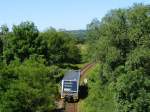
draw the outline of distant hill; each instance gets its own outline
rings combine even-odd
[[[80,41],[84,41],[86,37],[86,32],[88,31],[84,30],[72,30],[68,31],[65,31],[72,34],[73,36],[74,34],[74,37],[78,39]]]

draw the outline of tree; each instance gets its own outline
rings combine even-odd
[[[150,7],[146,5],[140,4],[135,4],[134,6],[127,9],[118,9],[112,10],[108,13],[106,15],[99,24],[99,23],[90,28],[96,27],[93,32],[96,32],[94,37],[91,34],[89,45],[90,45],[91,57],[101,64],[101,71],[100,73],[101,81],[104,87],[109,87],[115,91],[115,101],[117,106],[118,112],[127,112],[132,111],[141,112],[148,112],[150,103],[149,100],[150,99],[149,90],[150,87],[148,86],[150,81],[149,74],[150,72],[148,67],[150,66],[150,52],[149,29],[150,25],[149,24],[150,19],[148,14],[150,11]],[[112,88],[111,85],[115,85],[115,88]],[[94,34],[90,32],[90,30],[89,33]]]
[[[9,31],[9,29],[7,25],[1,25],[0,29],[1,35],[4,35],[8,33]]]
[[[3,54],[4,46],[5,41],[4,41],[6,37],[6,36],[9,32],[9,27],[8,29],[7,25],[2,25],[0,28],[0,62],[3,58]]]
[[[35,40],[38,36],[39,31],[38,30],[36,26],[35,27],[34,23],[30,22],[26,21],[28,22],[23,22],[19,25],[17,25],[19,26],[15,25],[13,27],[14,38],[12,42],[13,46],[12,46],[15,53],[17,54],[15,54],[22,62],[25,58],[29,58],[30,55],[35,53]]]
[[[0,70],[0,90],[1,88],[0,95],[0,111],[3,112],[28,112],[36,112],[34,111],[47,112],[51,111],[55,108],[55,104],[54,101],[56,100],[56,96],[58,93],[58,89],[56,83],[58,76],[61,76],[58,74],[62,74],[62,70],[57,67],[47,67],[40,61],[38,62],[33,59],[31,59],[23,62],[22,64],[18,61],[17,60],[8,65],[1,69]]]
[[[3,42],[0,36],[0,59],[1,61],[1,57],[3,52]]]
[[[81,59],[79,49],[76,45],[75,41],[71,36],[71,35],[65,32],[60,31],[56,31],[56,30],[52,28],[42,33],[41,33],[40,37],[44,39],[47,44],[48,45],[44,47],[47,48],[44,50],[48,50],[46,52],[46,56],[45,56],[47,60],[48,64],[69,63],[79,63],[80,61],[80,57]]]

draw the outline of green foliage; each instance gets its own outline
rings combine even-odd
[[[18,25],[14,25],[10,33],[6,25],[1,26],[0,39],[0,112],[50,112],[56,108],[55,102],[60,93],[57,91],[59,90],[58,85],[64,74],[64,70],[59,67],[64,64],[69,64],[80,63],[81,59],[79,49],[76,44],[77,44],[75,39],[73,39],[72,35],[62,31],[57,31],[52,28],[44,32],[39,32],[37,28],[33,22],[26,21],[21,23]],[[60,65],[58,66],[55,65]]]
[[[35,41],[35,40],[38,36],[38,30],[34,24],[35,23],[30,22],[26,21],[28,22],[23,22],[19,25],[14,25],[12,30],[14,31],[11,33],[7,33],[9,34],[5,35],[4,49],[3,53],[4,51],[4,59],[5,59],[7,63],[9,63],[16,58],[19,58],[21,62],[30,57],[30,55],[36,53],[35,46],[36,46]]]
[[[16,60],[17,61],[12,62],[9,66],[6,66],[1,69],[0,70],[0,90],[1,88],[0,97],[0,111],[3,112],[26,112],[28,111],[33,112],[37,111],[46,112],[53,110],[55,106],[54,102],[57,94],[58,94],[58,89],[56,83],[56,82],[60,76],[59,74],[62,74],[62,70],[55,66],[47,67],[43,64],[33,60],[28,60],[21,64],[20,63],[20,62]]]
[[[0,39],[0,43],[4,42],[3,43],[1,47],[0,45],[0,54],[2,51],[4,59],[7,63],[8,64],[12,61],[17,58],[22,62],[27,59],[28,59],[33,56],[39,58],[37,57],[41,57],[45,60],[45,64],[48,65],[56,64],[61,63],[80,63],[81,59],[79,48],[76,45],[76,41],[71,34],[61,31],[56,31],[55,29],[51,28],[44,32],[39,32],[37,28],[34,24],[35,23],[31,22],[27,21],[28,22],[23,22],[18,25],[14,25],[12,29],[12,32],[4,33],[2,33],[3,38],[3,42],[2,40],[2,36]]]
[[[70,34],[76,39],[78,43],[84,43],[86,39],[86,35],[87,31],[85,30],[73,30],[69,31],[65,31]]]
[[[117,109],[116,111],[121,112],[148,112],[150,109],[149,107],[150,103],[150,97],[149,86],[150,78],[149,76],[150,72],[149,68],[150,64],[150,43],[149,33],[150,25],[149,23],[150,19],[148,14],[150,13],[150,7],[142,4],[135,4],[134,6],[127,9],[118,9],[112,10],[103,18],[101,22],[93,22],[88,26],[89,32],[89,51],[94,51],[88,54],[90,57],[101,64],[101,71],[98,72],[100,77],[101,83],[95,86],[101,87],[102,85],[107,88],[111,89],[115,92],[114,96]],[[100,94],[95,97],[101,96]],[[116,86],[113,89],[112,86]],[[97,106],[93,106],[93,108]]]
[[[88,97],[82,101],[81,100],[80,108],[80,112],[94,112],[92,111],[97,112],[115,112],[115,105],[114,101],[115,102],[113,97],[114,93],[113,91],[112,91],[106,86],[101,85],[102,81],[97,79],[100,79],[99,72],[103,70],[99,69],[102,68],[100,64],[99,66],[98,64],[92,69],[93,70],[89,72],[88,85]]]
[[[149,68],[150,64],[150,49],[149,48],[141,47],[139,48],[137,48],[130,53],[128,57],[128,60],[126,62],[126,66],[127,70],[133,70],[141,68],[143,68],[148,75],[150,72]]]
[[[3,42],[1,36],[0,38],[0,59],[1,61],[3,50]]]
[[[3,35],[8,33],[9,31],[9,29],[7,25],[1,25],[0,30],[0,34]]]
[[[47,50],[46,48],[48,56],[47,57],[47,62],[50,64],[67,63],[80,63],[81,55],[80,57],[80,52],[77,46],[76,45],[75,41],[68,33],[62,32],[57,32],[54,28],[53,30],[52,28],[48,30],[40,35],[42,37],[46,39],[47,43]]]
[[[0,28],[0,61],[1,61],[3,56],[4,42],[5,35],[7,35],[9,31],[9,27],[8,29],[7,25],[2,25]]]
[[[118,105],[118,111],[121,112],[126,112],[131,111],[142,112],[140,111],[148,112],[150,109],[149,104],[150,106],[150,102],[149,98],[150,98],[149,94],[149,90],[150,86],[148,85],[150,82],[150,77],[146,75],[142,69],[138,69],[140,70],[130,71],[125,74],[123,74],[117,79],[116,88],[116,98]]]

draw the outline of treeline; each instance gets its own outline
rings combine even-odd
[[[90,77],[89,96],[86,100],[87,101],[84,105],[86,112],[94,112],[90,108],[94,109],[97,112],[107,112],[111,111],[118,112],[146,112],[150,111],[150,68],[149,70],[150,64],[150,6],[141,4],[134,4],[133,6],[127,9],[118,9],[112,10],[106,14],[101,21],[101,22],[95,19],[87,26],[89,41],[89,55],[92,59],[100,64],[100,68],[97,72],[95,77]],[[110,101],[111,103],[112,106],[110,106]],[[95,90],[91,92],[91,90]]]
[[[70,34],[66,32],[62,31],[58,31],[53,28],[51,28],[43,32],[39,32],[39,31],[33,22],[26,21],[28,22],[23,22],[18,25],[14,25],[10,31],[6,25],[2,25],[0,31],[0,112],[49,112],[55,109],[55,101],[59,94],[58,91],[58,83],[62,77],[64,73],[65,69],[60,68],[62,65],[67,63],[68,64],[80,63],[81,59],[80,51],[76,44],[77,44],[77,40]]]
[[[8,32],[9,30],[6,25],[2,25],[1,28],[0,42],[2,43],[1,46],[1,60],[5,61],[8,64],[13,60],[17,58],[18,59],[22,62],[23,61],[31,57],[42,57],[44,60],[45,58],[45,64],[48,65],[60,63],[78,63],[80,62],[80,58],[79,49],[77,49],[76,45],[76,41],[71,34],[67,33],[64,31],[57,31],[53,28],[51,28],[44,32],[39,32],[36,26],[31,22],[23,22],[19,25],[14,25],[12,29],[12,32]]]

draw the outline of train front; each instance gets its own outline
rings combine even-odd
[[[68,72],[70,73],[68,74],[63,78],[61,86],[62,86],[61,93],[61,98],[63,98],[68,101],[73,101],[71,100],[76,101],[78,100],[78,94],[79,86],[80,72],[78,71],[70,71],[72,72]]]
[[[78,87],[77,81],[64,81],[62,82],[63,84],[62,83],[63,89],[61,97],[66,99],[67,100],[71,101],[72,100],[76,101],[77,99],[78,101],[78,89],[77,91]]]

